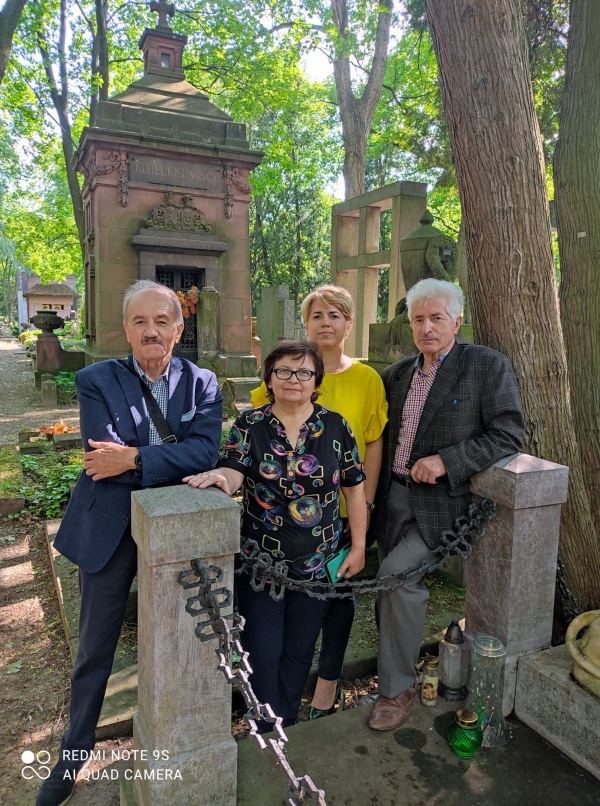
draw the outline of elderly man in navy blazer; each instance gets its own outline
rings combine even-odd
[[[62,740],[58,763],[37,794],[36,806],[63,806],[72,796],[77,772],[94,746],[96,728],[124,616],[128,594],[136,571],[137,553],[130,529],[132,491],[180,482],[184,476],[211,469],[215,463],[221,436],[222,416],[222,397],[214,374],[171,355],[184,327],[181,305],[174,291],[151,281],[138,281],[126,290],[123,307],[124,327],[132,352],[124,363],[111,359],[87,367],[76,374],[82,438],[85,447],[84,470],[74,490],[55,541],[56,549],[79,566],[81,601],[78,651],[72,675],[70,725]],[[144,399],[142,384],[146,385],[154,397],[174,439],[163,443],[164,424],[155,425]]]

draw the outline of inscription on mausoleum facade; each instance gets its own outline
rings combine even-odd
[[[221,166],[206,164],[195,164],[177,160],[130,154],[129,158],[130,168],[130,181],[137,181],[220,192],[223,190],[222,170]]]

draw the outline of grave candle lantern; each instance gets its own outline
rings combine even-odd
[[[505,744],[509,736],[502,710],[502,684],[506,649],[500,639],[487,635],[478,635],[474,640],[471,648],[472,664],[469,685],[469,696],[465,707],[476,712],[479,718],[480,727],[483,733],[482,747],[499,747]]]
[[[457,701],[464,700],[467,695],[467,684],[470,654],[469,647],[458,621],[452,620],[439,647],[439,686],[438,693],[448,701]]]

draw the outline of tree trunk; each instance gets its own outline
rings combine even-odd
[[[470,304],[470,295],[468,279],[468,266],[464,233],[464,224],[461,220],[457,241],[458,255],[458,280],[465,297],[463,313],[463,322],[468,325],[472,325],[472,318]]]
[[[262,260],[263,270],[266,280],[266,285],[273,285],[272,274],[268,251],[267,241],[265,237],[262,216],[262,204],[261,197],[257,195],[253,198],[255,213],[255,232],[258,231],[258,236],[260,244],[260,256]]]
[[[95,8],[96,28],[89,20],[89,26],[92,38],[91,81],[90,104],[90,126],[94,126],[96,121],[98,102],[108,99],[109,73],[107,22],[108,0],[95,0]]]
[[[346,199],[359,195],[365,191],[366,151],[370,127],[381,92],[385,74],[393,0],[381,0],[378,16],[372,62],[367,81],[360,98],[355,97],[353,89],[350,59],[348,50],[349,26],[347,0],[331,0],[333,21],[340,39],[333,65],[338,103],[342,125],[342,136],[344,147],[344,166],[343,170]]]
[[[85,256],[85,229],[82,196],[76,171],[72,163],[74,151],[74,144],[69,116],[69,98],[68,79],[66,62],[67,8],[67,0],[61,0],[60,7],[60,21],[58,51],[59,73],[59,84],[56,80],[49,47],[43,30],[38,31],[38,44],[51,98],[58,117],[61,131],[61,139],[68,185],[72,202],[74,217],[78,232],[82,256],[82,260]]]
[[[561,529],[561,552],[566,568],[568,582],[583,609],[600,606],[600,545],[594,531],[571,414],[565,352],[560,325],[542,150],[527,62],[527,50],[518,0],[455,0],[451,3],[426,0],[426,7],[439,67],[442,94],[464,217],[472,311],[476,340],[509,355],[519,380],[527,426],[526,451],[570,467],[569,499],[563,510]]]
[[[13,35],[27,0],[6,0],[0,13],[0,85],[2,82],[5,72],[11,54]]]
[[[574,425],[580,450],[583,472],[596,531],[600,537],[600,129],[600,15],[596,0],[571,0],[569,42],[558,140],[554,160],[555,206],[556,211],[561,272],[560,301],[562,325],[567,353]]]

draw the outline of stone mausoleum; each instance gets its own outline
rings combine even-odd
[[[145,30],[139,44],[144,58],[144,74],[124,91],[99,104],[96,122],[84,130],[75,159],[78,170],[85,176],[83,190],[86,236],[85,258],[87,363],[129,352],[122,326],[122,301],[125,288],[138,278],[155,280],[177,290],[212,288],[220,292],[211,346],[217,358],[219,373],[231,377],[256,376],[256,361],[251,349],[251,311],[249,265],[249,173],[261,160],[262,154],[248,148],[245,125],[236,123],[186,80],[181,61],[187,37],[173,33],[166,20],[174,9],[162,0],[150,6],[160,14],[157,27]],[[185,321],[185,329],[176,354],[194,360],[198,358],[198,324],[194,313]]]

